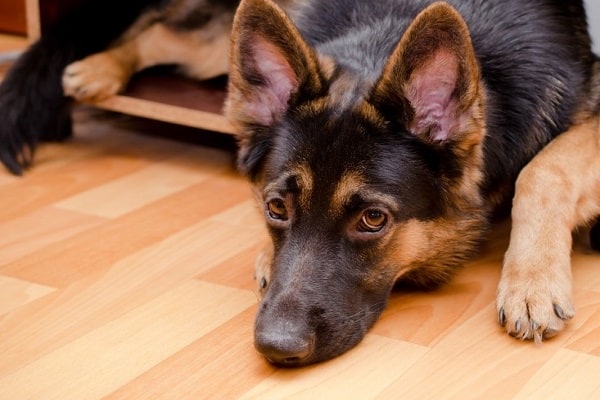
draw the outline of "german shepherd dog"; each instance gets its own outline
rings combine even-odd
[[[513,214],[515,226],[497,297],[499,320],[509,334],[519,338],[541,340],[556,334],[573,315],[569,262],[570,230],[598,213],[598,178],[580,176],[571,184],[580,191],[561,198],[558,207],[575,209],[560,234],[548,230],[546,209],[537,211],[548,190],[537,178],[563,185],[580,168],[569,164],[562,175],[546,170],[565,146],[597,145],[598,65],[591,51],[584,8],[581,0],[451,0],[443,3],[426,0],[292,0],[276,3],[271,0],[228,1],[204,0],[139,1],[121,2],[116,20],[106,35],[82,16],[99,18],[111,1],[91,2],[56,26],[23,56],[0,87],[0,160],[16,174],[29,164],[37,141],[65,137],[67,95],[84,100],[103,98],[119,91],[134,72],[155,64],[177,64],[190,76],[202,79],[229,72],[229,89],[225,112],[239,130],[239,167],[252,184],[272,239],[257,263],[257,280],[263,296],[255,323],[255,347],[273,363],[286,366],[304,365],[333,358],[358,344],[385,307],[390,291],[399,282],[427,289],[439,285],[476,252],[493,218],[508,207],[519,171],[552,139],[580,122],[556,142],[519,179]],[[532,233],[563,249],[554,259],[539,256],[547,248],[531,237]],[[578,212],[578,198],[587,200],[586,212]],[[228,63],[222,42],[231,40]],[[579,153],[571,148],[565,157]]]
[[[365,2],[359,0],[307,2],[292,19],[269,0],[242,1],[233,25],[229,95],[226,112],[240,130],[240,166],[254,184],[273,240],[259,277],[265,292],[256,320],[255,346],[275,364],[298,365],[323,360],[342,353],[359,342],[384,308],[388,295],[397,281],[428,288],[446,281],[453,271],[473,254],[485,234],[491,217],[511,198],[513,184],[523,166],[552,138],[569,128],[589,96],[594,57],[590,51],[583,8],[581,2],[494,0],[483,2],[472,0],[442,2],[393,0]],[[537,340],[554,335],[573,314],[569,270],[562,265],[529,264],[516,238],[516,251],[510,252],[499,289],[498,311],[501,323],[512,336]],[[518,268],[512,267],[511,253],[519,259]],[[525,255],[545,250],[534,246]],[[564,234],[559,239],[569,246]]]

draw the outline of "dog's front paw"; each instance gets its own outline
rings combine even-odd
[[[556,335],[564,328],[565,322],[571,319],[575,314],[571,296],[571,286],[570,265],[567,267],[554,264],[546,257],[540,256],[537,261],[529,262],[516,262],[508,252],[505,260],[497,294],[497,307],[499,322],[511,336],[524,340],[532,339],[538,342]]]
[[[130,71],[115,57],[108,53],[98,53],[76,62],[69,65],[65,68],[62,79],[63,90],[66,96],[70,96],[80,101],[99,101],[116,94],[122,90],[130,78]]]

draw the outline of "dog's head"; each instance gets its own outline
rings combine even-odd
[[[239,167],[253,183],[272,239],[272,255],[263,260],[259,279],[265,292],[255,325],[255,347],[275,364],[300,365],[335,357],[359,342],[381,313],[395,281],[403,278],[425,287],[445,280],[453,267],[462,262],[480,236],[483,221],[478,183],[481,178],[481,144],[485,129],[483,118],[483,96],[478,67],[465,23],[454,9],[441,3],[429,7],[414,20],[372,83],[337,65],[335,59],[310,47],[286,14],[269,0],[248,0],[241,3],[234,22],[229,94],[225,111],[239,130]]]

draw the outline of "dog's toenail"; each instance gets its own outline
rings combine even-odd
[[[557,304],[555,304],[553,305],[555,314],[561,319],[564,320],[568,320],[569,318],[565,313],[563,309]]]
[[[539,330],[540,326],[536,321],[532,321],[532,329],[535,331]]]
[[[548,329],[544,330],[543,337],[545,338],[549,338],[553,337],[557,335],[559,331],[555,329],[547,328]]]
[[[521,322],[519,318],[515,324],[515,333],[517,333],[517,334],[521,332]]]
[[[261,289],[265,289],[267,286],[267,282],[266,278],[263,277],[260,282],[260,287]]]
[[[505,315],[504,308],[501,308],[499,312],[498,317],[499,324],[503,327],[506,325],[506,317]]]

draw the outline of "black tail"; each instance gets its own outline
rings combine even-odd
[[[17,61],[0,85],[0,160],[13,174],[21,174],[25,168],[31,164],[35,148],[38,142],[44,140],[60,140],[70,136],[71,129],[70,114],[70,100],[63,95],[61,80],[63,69],[70,63],[104,49],[131,25],[137,16],[147,7],[160,4],[161,0],[87,0],[74,10],[61,18],[44,32],[41,39],[32,45]]]

